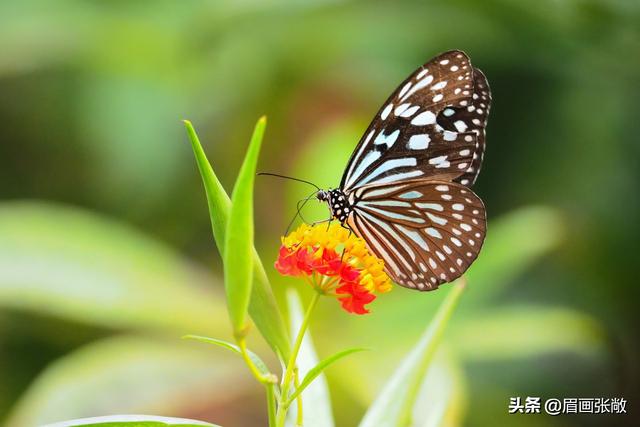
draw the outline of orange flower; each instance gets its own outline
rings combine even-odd
[[[370,312],[364,307],[376,299],[376,293],[388,292],[391,288],[391,281],[384,271],[383,261],[369,253],[364,242],[337,223],[327,226],[322,224],[311,226],[304,224],[282,239],[282,244],[275,267],[282,275],[302,277],[319,292],[336,297],[347,312],[358,314],[364,314]]]

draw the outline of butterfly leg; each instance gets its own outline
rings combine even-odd
[[[313,228],[313,226],[327,222],[330,224],[330,223],[332,220],[332,218],[329,218],[329,219],[318,221],[313,222],[311,225]]]
[[[342,222],[341,225],[341,227],[346,229],[350,232],[349,233],[348,237],[351,237],[351,235],[353,232],[353,230]]]

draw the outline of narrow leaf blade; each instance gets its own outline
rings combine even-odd
[[[418,343],[411,352],[404,360],[383,389],[369,409],[360,423],[360,427],[395,427],[401,425],[410,425],[410,420],[414,405],[421,385],[438,346],[445,328],[459,300],[465,285],[463,280],[458,281],[451,289]]]
[[[254,280],[249,307],[249,313],[260,332],[281,360],[287,360],[290,353],[290,345],[286,326],[278,308],[262,263],[254,248],[253,252],[254,268]],[[226,228],[230,213],[231,201],[214,172],[205,154],[195,130],[189,120],[184,122],[204,186],[207,198],[214,239],[220,253],[224,254]]]
[[[246,335],[247,327],[247,313],[249,309],[249,299],[251,295],[251,286],[253,279],[253,263],[251,259],[251,250],[253,246],[253,189],[264,130],[267,123],[266,117],[262,117],[255,126],[248,150],[231,195],[231,209],[227,226],[225,249],[223,255],[225,288],[227,292],[227,307],[233,328],[234,334],[238,337]]]
[[[81,426],[88,427],[154,427],[173,426],[188,427],[203,426],[216,427],[216,425],[200,421],[181,418],[166,417],[147,415],[114,415],[110,416],[94,417],[65,421],[47,425],[43,427],[77,427]]]
[[[233,352],[238,355],[241,355],[241,351],[238,346],[227,341],[209,337],[194,335],[187,335],[182,337],[183,339],[187,339],[215,345],[225,348]],[[252,351],[248,350],[249,357],[250,357],[254,364],[262,374],[268,374],[270,373],[266,365],[259,356]]]
[[[345,357],[356,352],[366,351],[369,349],[361,348],[351,348],[339,352],[329,357],[324,359],[311,369],[307,373],[301,382],[299,386],[291,396],[290,400],[295,399],[299,394],[303,392],[305,388],[311,384],[313,380],[323,373],[326,368],[332,364]]]

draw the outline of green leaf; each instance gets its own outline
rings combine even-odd
[[[269,283],[266,272],[254,248],[253,252],[254,268],[253,276],[254,280],[249,307],[249,314],[264,338],[281,360],[287,360],[290,353],[290,345],[287,330]],[[203,150],[194,128],[189,121],[184,121],[206,192],[214,239],[221,254],[224,254],[226,229],[230,213],[230,199],[217,178]]]
[[[89,427],[155,427],[170,426],[191,427],[202,426],[217,427],[216,425],[200,421],[181,418],[166,417],[146,415],[111,415],[113,416],[94,417],[60,422],[43,426],[46,427],[74,427],[78,426]]]
[[[0,203],[0,306],[30,311],[114,329],[144,330],[169,334],[173,336],[193,331],[204,334],[224,334],[226,330],[214,314],[224,310],[221,293],[215,289],[216,278],[163,244],[127,225],[81,209],[52,203],[15,201]]]
[[[491,222],[488,227],[486,240],[479,257],[466,274],[468,281],[478,287],[478,292],[469,293],[469,303],[486,301],[500,293],[516,276],[529,267],[542,256],[558,246],[564,234],[564,224],[560,215],[555,209],[541,206],[534,206],[517,209]]]
[[[420,391],[413,406],[413,418],[411,427],[427,427],[458,426],[462,425],[467,405],[467,385],[464,377],[465,373],[460,363],[447,347],[442,344],[434,356],[420,387]]]
[[[324,374],[320,373],[312,383],[307,387],[303,397],[303,425],[306,427],[333,427],[334,425],[332,414],[331,402],[327,383]],[[306,376],[318,363],[317,357],[309,331],[305,335],[301,345],[297,360],[297,364],[300,376]],[[299,329],[303,320],[304,314],[300,300],[296,292],[292,289],[287,292],[287,297],[291,326],[291,332],[294,336]],[[296,410],[296,406],[294,403],[290,408],[288,421],[288,425],[292,425],[295,418]]]
[[[453,354],[441,345],[434,356],[420,387],[416,402],[421,402],[413,406],[412,416],[413,420],[412,427],[424,427],[461,426],[467,404],[467,398],[466,385],[464,379],[464,372],[459,362]]]
[[[194,396],[199,396],[201,405],[211,405],[229,401],[231,389],[235,396],[245,396],[253,386],[251,382],[237,381],[246,375],[244,364],[237,362],[236,357],[226,352],[212,352],[200,345],[185,341],[145,339],[133,336],[121,336],[102,340],[86,345],[51,363],[31,384],[14,407],[8,418],[3,420],[3,426],[10,427],[39,426],[58,421],[89,417],[101,414],[138,414],[168,412],[167,401],[171,404],[171,413],[185,413],[194,407]]]
[[[236,345],[226,341],[218,339],[208,337],[193,335],[187,335],[182,338],[184,339],[188,339],[210,344],[216,345],[227,349],[241,356],[242,354],[240,348]],[[269,369],[259,356],[252,351],[248,350],[249,356],[255,365],[261,373],[265,375],[270,374]]]
[[[396,371],[376,399],[363,418],[360,427],[392,427],[410,425],[413,409],[422,384],[435,352],[439,344],[445,328],[454,310],[465,287],[464,278],[452,286],[441,306],[418,343]]]
[[[230,214],[227,226],[225,248],[223,255],[226,293],[229,314],[234,331],[234,335],[238,338],[246,335],[248,331],[247,316],[253,278],[253,268],[252,253],[254,237],[253,210],[253,202],[254,184],[260,149],[266,125],[266,116],[258,120],[244,161],[242,165],[232,193]]]
[[[459,323],[452,331],[452,342],[465,358],[477,360],[502,360],[520,358],[538,357],[550,354],[571,353],[582,356],[599,355],[606,353],[606,333],[595,319],[583,313],[569,308],[526,305],[513,305],[507,308],[497,309],[477,313],[471,322]]]
[[[369,350],[364,348],[354,348],[341,351],[329,357],[324,359],[311,369],[307,373],[296,390],[292,394],[288,400],[293,401],[299,394],[303,392],[305,388],[311,384],[313,380],[321,374],[328,366],[341,359],[353,353]]]

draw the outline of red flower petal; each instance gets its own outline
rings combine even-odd
[[[364,306],[372,302],[376,297],[375,295],[368,292],[368,290],[358,283],[354,282],[343,282],[343,285],[336,289],[337,294],[347,294],[343,297],[338,298],[343,308],[348,312],[358,314],[365,314],[370,312]]]
[[[297,257],[295,252],[285,246],[281,246],[279,250],[279,254],[278,258],[275,263],[275,267],[277,271],[283,275],[295,276],[300,275],[300,270],[297,266]]]

